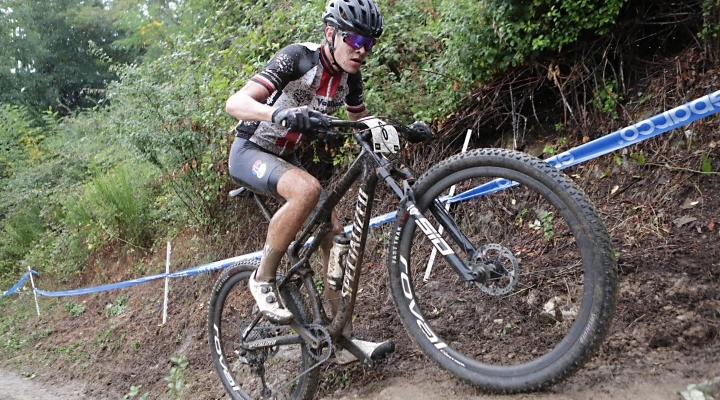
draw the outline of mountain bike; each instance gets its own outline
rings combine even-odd
[[[257,398],[312,399],[318,384],[320,366],[331,360],[332,353],[341,347],[351,351],[366,368],[383,361],[369,359],[341,332],[353,315],[377,185],[383,182],[399,203],[389,235],[387,266],[390,290],[400,319],[415,344],[433,361],[459,379],[487,391],[505,393],[541,390],[569,376],[583,366],[596,352],[606,336],[615,310],[617,291],[617,265],[608,232],[592,203],[571,179],[547,163],[520,152],[500,149],[478,149],[455,155],[433,166],[418,179],[397,161],[400,139],[412,131],[403,125],[374,119],[366,121],[333,120],[329,125],[315,127],[319,137],[353,136],[361,151],[288,251],[286,266],[278,270],[278,289],[282,301],[296,318],[289,326],[277,326],[262,318],[246,284],[258,261],[241,261],[226,269],[215,283],[209,304],[208,334],[213,363],[228,393],[235,399]],[[326,311],[309,261],[331,229],[330,212],[348,192],[356,192],[357,200],[338,311],[331,319]],[[263,201],[257,200],[266,216],[272,215]]]

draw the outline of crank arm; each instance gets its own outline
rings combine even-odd
[[[321,341],[313,334],[303,325],[294,320],[289,326],[296,331],[305,343],[307,343],[311,348],[316,349],[320,348]]]
[[[352,341],[342,334],[336,343],[357,357],[358,361],[366,367],[369,368],[374,368],[376,364],[375,361],[369,358],[361,351],[359,347],[355,345]]]
[[[296,344],[301,344],[305,342],[299,335],[295,334],[293,335],[285,335],[271,338],[263,339],[256,340],[248,342],[244,342],[241,346],[247,350],[256,350],[261,348],[287,345]]]

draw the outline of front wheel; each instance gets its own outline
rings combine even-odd
[[[224,271],[214,285],[209,304],[208,317],[208,336],[213,364],[228,394],[234,399],[257,399],[261,398],[284,399],[311,399],[316,389],[319,369],[309,370],[316,362],[306,344],[286,345],[249,350],[243,347],[244,342],[263,340],[271,341],[277,337],[294,333],[289,327],[280,327],[268,322],[263,318],[242,338],[259,311],[255,302],[248,288],[247,282],[251,274],[258,266],[258,261],[243,261],[235,264]],[[304,305],[299,285],[290,281],[281,293],[286,305],[301,323],[306,324],[311,320],[309,313]],[[290,381],[300,375],[299,380]]]
[[[405,328],[426,354],[443,368],[466,382],[492,392],[510,393],[537,390],[548,387],[572,374],[594,355],[607,334],[615,309],[617,286],[617,266],[607,230],[589,199],[569,178],[543,161],[515,151],[492,149],[481,149],[454,156],[434,166],[413,185],[418,208],[429,220],[417,222],[405,207],[399,211],[392,231],[388,264],[392,294]],[[442,207],[468,240],[463,248],[446,233],[442,237],[469,269],[484,272],[485,281],[469,282],[461,278],[440,254],[433,258],[435,237],[432,241],[422,232],[428,222],[437,229],[439,212],[430,210],[435,201],[444,199],[454,185],[456,196],[475,188],[495,187],[479,197],[463,196],[464,200]],[[429,279],[424,279],[430,263]]]

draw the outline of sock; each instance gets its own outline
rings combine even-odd
[[[256,274],[256,281],[269,282],[275,280],[278,266],[285,252],[275,250],[270,244],[266,243],[264,247],[262,256],[260,261],[260,265]]]

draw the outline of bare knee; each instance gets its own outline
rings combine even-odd
[[[318,203],[322,189],[321,185],[317,179],[303,170],[298,169],[289,171],[281,178],[278,184],[278,193],[290,203],[294,203],[293,206],[312,209]]]

